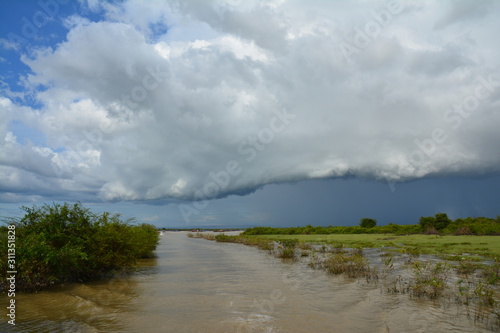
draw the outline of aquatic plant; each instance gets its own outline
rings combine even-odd
[[[298,244],[298,239],[283,239],[278,241],[278,243],[277,256],[281,258],[295,258],[295,250]]]
[[[214,238],[216,242],[230,242],[239,243],[238,238],[238,236],[232,236],[224,234],[218,234],[220,235],[216,235]]]
[[[310,250],[312,249],[312,245],[309,243],[303,242],[299,242],[299,244],[298,245],[301,250]]]
[[[471,262],[471,260],[465,258],[461,258],[458,260],[458,264],[455,268],[455,270],[458,275],[465,276],[465,278],[467,278],[475,273],[475,272],[481,265]]]
[[[416,261],[411,265],[414,272],[414,278],[410,285],[412,295],[414,296],[421,297],[426,296],[431,299],[435,299],[443,295],[448,286],[447,282],[448,278],[448,274],[450,267],[447,263],[439,262],[434,263],[423,261]]]
[[[495,285],[500,284],[500,257],[496,257],[494,263],[490,265],[485,265],[483,271],[482,270],[482,275],[486,282],[489,284]]]
[[[356,250],[333,253],[325,258],[316,257],[312,259],[310,266],[318,269],[322,269],[331,274],[338,275],[342,274],[350,278],[354,278],[365,277],[369,280],[378,278],[376,271],[370,267],[367,261],[364,257],[361,249],[354,249]]]
[[[202,238],[208,240],[213,240],[211,241],[215,240],[215,235],[212,233],[203,233]]]
[[[431,299],[436,304],[448,304],[455,299],[458,306],[464,306],[465,314],[475,321],[496,331],[500,328],[500,298],[498,286],[500,279],[500,260],[497,255],[493,263],[479,263],[484,257],[467,255],[479,250],[479,246],[488,245],[492,256],[498,252],[495,236],[488,236],[469,238],[471,236],[451,236],[423,235],[380,237],[374,235],[330,236],[303,235],[291,236],[282,235],[270,236],[225,236],[218,237],[222,241],[228,241],[257,247],[281,257],[297,259],[296,254],[304,256],[309,252],[308,264],[311,268],[321,269],[332,275],[343,275],[349,278],[364,278],[369,282],[378,282],[383,289],[392,294],[407,294],[414,297]],[[382,244],[392,247],[381,253],[381,263],[371,267],[360,246]],[[422,260],[419,255],[433,253],[439,254],[454,253],[453,255],[443,255],[450,261],[431,259]],[[303,241],[320,243],[315,250],[309,251],[312,246]],[[400,272],[406,267],[410,274]],[[377,268],[381,270],[380,280]]]
[[[394,256],[393,254],[389,252],[386,252],[381,255],[382,259],[383,257],[384,266],[382,270],[382,276],[383,278],[387,277],[390,273],[390,272],[394,270]]]

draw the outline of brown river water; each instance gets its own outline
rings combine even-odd
[[[15,330],[2,319],[0,332],[212,332],[216,333],[263,332],[365,332],[376,333],[399,332],[493,332],[462,315],[457,315],[457,308],[453,306],[444,307],[427,300],[415,299],[403,294],[389,294],[375,283],[328,275],[324,271],[311,269],[303,262],[285,262],[255,248],[242,245],[188,238],[184,232],[168,232],[163,235],[157,250],[158,258],[141,262],[141,269],[132,275],[85,284],[71,284],[55,290],[16,295],[17,314]]]

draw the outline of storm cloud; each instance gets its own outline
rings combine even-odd
[[[62,42],[47,48],[32,48],[21,55],[30,72],[19,77],[25,94],[36,100],[36,105],[25,103],[5,87],[0,94],[0,172],[2,201],[8,202],[23,198],[58,198],[71,196],[104,201],[176,199],[198,200],[248,194],[265,185],[325,178],[368,178],[389,184],[439,176],[499,175],[500,111],[500,46],[497,41],[499,3],[492,1],[397,2],[317,1],[127,1],[122,3],[84,2],[89,12],[99,13],[101,20],[88,19],[82,14],[64,18],[67,35]],[[12,124],[20,124],[40,134],[41,140],[19,140]]]

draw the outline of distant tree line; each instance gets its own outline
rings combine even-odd
[[[155,226],[147,224],[131,225],[130,221],[122,221],[120,215],[106,212],[97,214],[77,203],[71,206],[66,203],[62,205],[58,204],[20,208],[26,213],[22,218],[3,221],[10,226],[15,225],[15,235],[16,287],[18,291],[35,291],[49,286],[66,282],[80,282],[111,275],[116,272],[129,271],[133,269],[138,258],[153,257],[160,236]],[[7,226],[1,226],[0,231],[0,289],[4,289],[6,285],[7,259]]]
[[[284,234],[289,235],[312,234],[361,234],[365,233],[376,234],[417,234],[421,233],[430,234],[453,235],[500,235],[500,215],[496,219],[484,217],[470,217],[463,219],[450,220],[446,213],[439,213],[434,216],[426,217],[421,217],[418,224],[406,225],[402,225],[390,223],[383,226],[377,226],[377,220],[369,218],[361,219],[358,226],[316,226],[308,225],[304,227],[277,228],[269,227],[257,227],[246,229],[244,235]]]
[[[421,217],[419,223],[422,232],[430,234],[479,235],[500,235],[500,216],[494,219],[493,218],[479,217],[469,217],[462,219],[450,220],[446,213],[439,213],[432,217]]]

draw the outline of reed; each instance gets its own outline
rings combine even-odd
[[[280,258],[290,259],[294,259],[295,257],[295,249],[296,249],[299,242],[298,239],[284,239],[278,241],[277,256]]]
[[[318,269],[322,269],[331,274],[336,275],[344,275],[350,278],[357,278],[364,277],[368,280],[378,279],[377,271],[370,267],[367,261],[364,257],[361,249],[354,249],[356,250],[333,253],[325,258],[317,256],[311,259],[310,267]]]
[[[440,262],[433,263],[422,261],[416,261],[411,265],[414,272],[414,278],[410,286],[412,296],[423,297],[427,297],[431,299],[436,299],[443,296],[448,287],[448,283],[450,267],[449,264]]]

